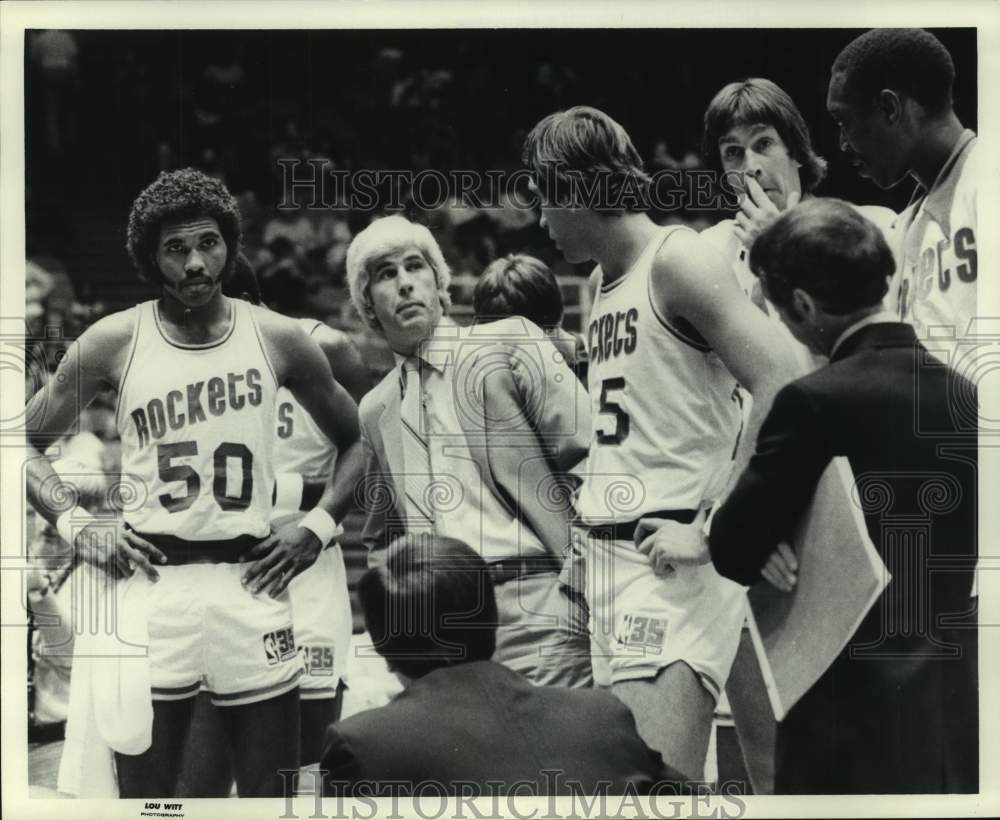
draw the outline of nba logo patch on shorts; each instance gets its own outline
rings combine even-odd
[[[614,639],[624,648],[632,650],[637,654],[651,654],[658,655],[662,653],[665,645],[667,629],[667,620],[634,614],[623,614]]]
[[[274,666],[294,658],[297,654],[292,626],[288,626],[263,635],[263,643],[266,661],[269,666]]]

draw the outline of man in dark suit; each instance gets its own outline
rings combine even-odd
[[[591,427],[588,395],[542,330],[519,316],[465,329],[449,319],[449,269],[430,230],[396,215],[377,220],[354,238],[345,260],[351,299],[362,318],[388,341],[398,365],[362,399],[359,411],[366,462],[366,484],[358,499],[367,515],[362,537],[372,565],[383,559],[387,545],[404,532],[455,537],[474,547],[488,563],[495,585],[500,616],[496,659],[538,683],[585,687],[592,683],[589,640],[583,606],[559,581],[570,546],[574,510],[565,480],[586,457]]]
[[[780,390],[759,435],[756,452],[733,491],[714,517],[709,538],[712,559],[719,573],[748,586],[764,578],[790,593],[796,581],[796,559],[787,543],[814,493],[818,479],[834,456],[846,456],[856,478],[855,499],[862,507],[869,534],[893,578],[837,660],[778,726],[775,787],[776,793],[885,793],[978,791],[978,758],[976,632],[959,623],[967,610],[977,552],[977,394],[975,385],[938,361],[917,341],[913,329],[882,310],[881,303],[894,268],[892,255],[877,227],[839,200],[817,199],[789,210],[759,236],[751,250],[751,266],[792,334],[814,352],[829,357],[830,364]]]
[[[436,794],[507,795],[633,793],[675,794],[684,788],[681,775],[664,765],[661,757],[641,741],[629,710],[612,695],[602,690],[536,686],[516,672],[490,660],[496,645],[497,606],[489,567],[475,551],[456,539],[410,534],[391,545],[382,564],[367,571],[358,589],[367,629],[376,648],[406,688],[387,706],[359,713],[330,727],[323,761],[324,795],[418,795],[432,788]]]

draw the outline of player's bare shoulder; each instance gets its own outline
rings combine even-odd
[[[321,322],[311,331],[310,335],[319,345],[330,360],[356,352],[356,347],[348,334]]]
[[[77,339],[73,346],[79,358],[79,365],[82,371],[88,373],[97,380],[117,389],[130,354],[139,316],[140,306],[135,306],[103,317],[87,328]]]
[[[286,375],[294,368],[300,357],[316,350],[317,345],[297,321],[269,309],[247,303],[247,307],[251,312],[262,337],[262,341],[275,371],[279,383],[283,383]]]
[[[717,289],[726,289],[735,286],[723,256],[715,245],[708,239],[692,230],[682,228],[672,232],[659,247],[654,258],[651,275],[653,292],[661,309],[669,307],[668,314],[673,314],[676,308],[682,310],[688,300]]]

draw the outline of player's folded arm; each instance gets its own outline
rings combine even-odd
[[[793,382],[780,390],[759,434],[756,450],[731,493],[713,518],[709,539],[710,551],[714,566],[719,573],[744,585],[751,585],[760,580],[760,571],[779,542],[790,540],[815,491],[819,478],[834,454],[821,417],[804,391]]]

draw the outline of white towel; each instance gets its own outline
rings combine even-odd
[[[135,755],[146,751],[151,744],[153,715],[148,654],[148,627],[146,607],[148,580],[140,571],[127,580],[112,580],[102,571],[84,567],[73,580],[78,582],[75,612],[77,627],[65,743],[58,778],[58,791],[83,797],[116,797],[118,793],[114,769],[114,751]]]

